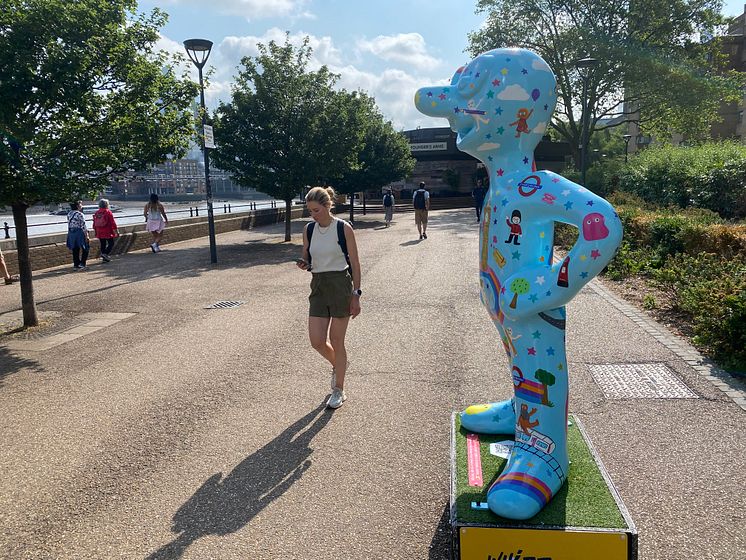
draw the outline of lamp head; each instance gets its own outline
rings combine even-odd
[[[190,39],[183,42],[185,48],[190,59],[198,68],[202,68],[205,64],[210,54],[213,42],[205,39]]]

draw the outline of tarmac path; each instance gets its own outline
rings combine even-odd
[[[478,298],[477,225],[471,210],[432,211],[428,240],[418,241],[411,214],[399,215],[393,227],[385,229],[380,215],[358,216],[356,228],[363,269],[362,315],[352,322],[347,336],[351,365],[346,381],[347,403],[333,414],[323,406],[329,392],[330,370],[308,344],[306,330],[309,275],[290,262],[299,254],[302,222],[294,222],[294,242],[283,244],[283,225],[218,235],[218,266],[210,266],[207,238],[165,245],[162,253],[135,252],[75,274],[67,266],[34,275],[40,311],[57,311],[68,317],[85,312],[135,313],[130,318],[44,352],[10,351],[0,343],[0,558],[139,559],[444,559],[448,557],[449,418],[453,410],[513,393],[502,345]],[[640,531],[640,559],[746,558],[746,519],[743,488],[746,412],[681,358],[611,304],[602,291],[584,289],[568,308],[568,356],[571,374],[571,411],[582,419]],[[639,362],[666,363],[699,398],[607,400],[590,374],[589,365]],[[18,287],[0,287],[0,314],[19,309]],[[236,309],[206,310],[206,306],[222,299],[246,302]]]

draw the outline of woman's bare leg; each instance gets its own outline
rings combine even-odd
[[[309,339],[313,348],[318,352],[334,367],[335,365],[335,351],[328,341],[328,335],[330,320],[328,317],[316,317],[310,316],[308,324],[309,334]]]
[[[336,377],[336,387],[343,389],[347,363],[347,354],[345,346],[345,341],[346,331],[349,323],[350,317],[332,318],[329,333],[329,337],[335,358],[334,365]]]

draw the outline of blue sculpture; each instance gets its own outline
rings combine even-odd
[[[481,160],[488,169],[490,184],[483,208],[480,241],[480,284],[482,301],[497,328],[509,358],[514,387],[514,398],[502,402],[471,406],[461,413],[462,426],[473,432],[499,434],[515,433],[515,444],[506,467],[488,491],[488,505],[495,514],[512,519],[529,519],[539,512],[558,491],[568,476],[567,438],[568,372],[565,351],[565,304],[609,263],[621,241],[622,225],[611,204],[577,184],[549,171],[535,171],[533,151],[547,130],[557,99],[556,79],[546,62],[534,52],[522,49],[496,49],[480,55],[455,73],[450,85],[421,88],[415,95],[416,108],[426,115],[446,118],[457,135],[457,148]],[[578,241],[560,262],[553,262],[554,222],[564,222],[579,228]]]

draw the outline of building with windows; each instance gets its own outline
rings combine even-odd
[[[471,193],[480,174],[485,174],[483,163],[470,155],[460,151],[456,146],[456,133],[446,126],[441,128],[420,128],[403,132],[410,144],[411,154],[416,160],[415,169],[409,178],[390,185],[397,191],[407,194],[413,192],[421,181],[425,182],[430,192],[435,196],[463,196]],[[571,154],[569,143],[553,142],[546,137],[539,144],[535,152],[537,169],[547,169],[559,172],[565,167]]]

